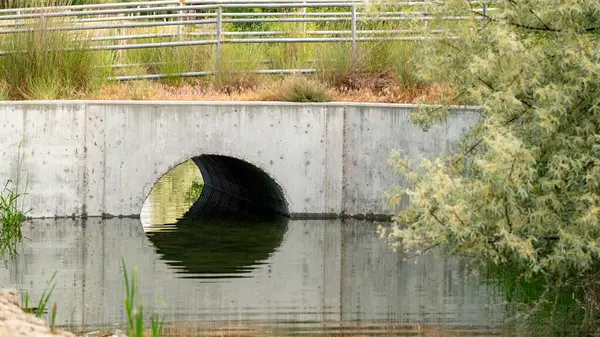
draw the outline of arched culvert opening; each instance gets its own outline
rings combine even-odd
[[[278,217],[288,217],[288,208],[281,188],[268,174],[259,168],[245,161],[231,157],[218,155],[199,155],[175,167],[168,172],[155,184],[142,209],[141,216],[144,227],[154,227],[178,223],[185,218],[189,223],[191,219],[196,223],[201,220],[239,220],[243,221],[260,220],[272,220]]]
[[[255,220],[271,219],[281,216],[289,217],[288,207],[280,187],[269,175],[259,168],[242,160],[231,157],[218,155],[201,155],[192,159],[201,172],[204,182],[204,186],[199,198],[192,206],[185,216],[186,218],[214,220],[218,219]]]

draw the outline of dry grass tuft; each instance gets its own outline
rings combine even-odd
[[[98,91],[78,98],[84,99],[105,100],[171,100],[194,101],[303,101],[290,99],[284,93],[300,83],[308,83],[312,86],[321,87],[317,91],[312,88],[299,90],[300,92],[308,90],[323,93],[322,89],[332,101],[349,102],[407,103],[433,103],[444,104],[451,103],[452,90],[448,87],[440,85],[425,85],[407,88],[400,85],[394,85],[378,90],[369,88],[355,89],[328,89],[322,84],[314,80],[291,78],[275,79],[263,80],[261,84],[251,89],[228,92],[222,90],[214,85],[206,85],[200,80],[195,80],[180,86],[173,86],[155,81],[136,81],[120,83],[111,83],[104,86]],[[318,101],[316,100],[303,100],[307,101]]]
[[[0,79],[0,101],[10,100],[10,97],[8,84],[4,81]]]
[[[274,101],[301,102],[328,102],[332,100],[332,97],[328,88],[322,83],[303,76],[290,76],[272,85],[270,90],[264,93],[263,100]]]
[[[452,91],[450,87],[439,85],[424,85],[416,87],[405,87],[401,85],[392,85],[378,90],[370,88],[354,89],[347,89],[335,90],[333,99],[336,101],[357,102],[401,103],[407,103],[450,104],[452,100]]]

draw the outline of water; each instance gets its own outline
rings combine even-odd
[[[23,229],[26,239],[19,256],[0,272],[0,286],[17,288],[39,298],[53,272],[58,269],[57,284],[51,300],[58,303],[57,324],[74,331],[92,331],[122,328],[125,315],[123,308],[124,288],[120,262],[122,256],[130,267],[135,265],[139,270],[140,298],[147,312],[161,313],[166,321],[166,333],[180,336],[215,335],[280,335],[295,334],[370,335],[384,333],[388,335],[467,336],[523,335],[524,331],[502,324],[512,313],[505,308],[502,290],[488,282],[483,282],[476,272],[458,260],[434,255],[413,258],[392,251],[377,235],[375,223],[334,220],[281,221],[272,223],[234,224],[228,222],[179,225],[173,225],[190,206],[189,185],[201,178],[190,164],[176,168],[175,174],[166,175],[154,191],[144,209],[141,219],[35,220],[26,223]]]

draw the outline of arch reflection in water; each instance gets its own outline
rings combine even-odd
[[[287,228],[288,218],[280,217],[270,221],[241,221],[225,220],[199,221],[188,216],[173,225],[153,226],[151,231],[147,232],[148,237],[165,263],[173,268],[179,273],[185,273],[187,278],[235,278],[242,277],[264,263],[278,248],[282,242]]]

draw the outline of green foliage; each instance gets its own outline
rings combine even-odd
[[[54,302],[52,311],[51,316],[50,328],[53,333],[55,332],[56,320],[57,308],[57,304],[58,303]]]
[[[138,285],[138,273],[137,268],[134,268],[131,275],[132,279],[130,280],[126,265],[124,259],[122,259],[122,265],[124,277],[126,296],[124,300],[125,312],[126,312],[128,324],[127,329],[127,336],[136,336],[136,316],[142,315],[142,312],[135,313],[135,298],[136,292]]]
[[[410,204],[395,217],[396,228],[385,234],[397,247],[422,249],[437,245],[446,246],[451,253],[472,256],[484,263],[511,265],[519,270],[521,276],[528,278],[538,275],[546,278],[549,287],[559,287],[591,278],[600,261],[600,102],[600,2],[574,1],[528,0],[501,2],[483,27],[481,17],[475,15],[445,35],[459,35],[457,39],[440,38],[423,50],[423,74],[426,79],[448,81],[456,91],[456,97],[481,106],[482,122],[464,140],[461,153],[434,160],[422,160],[419,173],[411,172],[415,166],[397,153],[390,160],[399,172],[405,174],[414,185],[404,193],[397,191],[389,195],[392,203],[399,204],[409,198]],[[437,15],[465,15],[470,5],[464,1],[452,0],[431,9]],[[420,121],[430,123],[448,114],[442,109],[421,111]]]
[[[234,44],[223,46],[218,70],[215,76],[215,87],[220,90],[227,92],[233,92],[256,87],[259,83],[259,75],[254,72],[263,68],[263,59],[259,56],[263,55],[263,46],[256,44]],[[248,56],[253,54],[253,58]]]
[[[126,295],[124,301],[125,310],[127,318],[127,337],[144,337],[144,311],[143,306],[135,304],[138,285],[138,271],[136,267],[133,268],[131,274],[131,279],[124,260],[122,258],[122,264]],[[151,315],[151,332],[153,337],[162,337],[164,321],[157,315]]]
[[[420,43],[401,41],[377,41],[359,43],[354,53],[350,44],[342,43],[336,43],[324,44],[315,52],[317,61],[316,65],[318,78],[322,81],[335,87],[356,89],[361,88],[367,88],[382,89],[392,84],[408,87],[417,87],[424,83],[423,79],[419,77],[416,70],[420,47]]]
[[[5,88],[3,90],[11,99],[51,99],[72,98],[78,94],[83,93],[97,89],[106,79],[109,74],[109,65],[112,61],[112,54],[108,52],[96,51],[86,51],[87,43],[73,32],[47,31],[39,31],[29,32],[7,35],[0,43],[0,49],[9,53],[0,58],[0,80]]]
[[[336,87],[352,87],[353,78],[356,72],[351,53],[351,48],[350,44],[344,43],[337,43],[335,44],[326,44],[317,51],[317,76],[323,82]]]
[[[34,312],[36,317],[41,317],[45,312],[50,299],[50,297],[55,288],[56,284],[54,281],[57,273],[57,271],[55,271],[49,281],[47,286],[44,290],[40,299],[38,303],[38,305]],[[51,285],[50,289],[47,288]]]
[[[30,295],[26,293],[23,308],[24,312],[33,313],[37,317],[42,317],[43,314],[46,313],[48,304],[53,291],[54,291],[56,285],[55,280],[56,274],[57,276],[57,271],[55,271],[47,283],[47,285],[42,294],[38,302],[38,306],[33,308],[29,307],[30,299]],[[52,318],[52,326],[54,326],[55,318],[57,309],[56,308],[56,302],[53,307]]]
[[[518,325],[517,330],[524,336],[532,336],[548,337],[553,336],[562,337],[579,335],[574,326],[578,325],[584,318],[586,314],[586,308],[578,299],[583,298],[581,289],[577,287],[549,288],[546,280],[542,277],[537,277],[527,280],[520,276],[520,271],[509,267],[507,268],[491,266],[483,270],[479,279],[490,288],[503,295],[504,300],[502,305],[506,316],[505,321]]]
[[[21,242],[23,238],[21,228],[25,215],[22,209],[22,203],[27,187],[27,182],[24,191],[20,191],[22,164],[24,156],[21,150],[24,142],[20,142],[18,146],[17,156],[16,175],[15,181],[8,180],[4,187],[0,192],[0,223],[2,227],[0,231],[0,256],[8,255],[10,257],[16,255],[17,244]]]
[[[24,216],[23,212],[19,208],[18,202],[21,196],[17,192],[16,188],[11,186],[11,181],[8,181],[0,193],[0,222],[2,226],[0,233],[0,255],[5,256],[5,255],[12,256],[16,255],[16,245],[22,241],[22,234],[21,227]]]
[[[188,192],[187,200],[188,204],[193,204],[199,198],[204,186],[204,184],[202,181],[194,180],[192,183]]]
[[[186,72],[199,71],[207,71],[212,69],[214,62],[214,47],[210,46],[184,46],[182,47],[154,48],[134,49],[126,52],[126,63],[136,64],[140,64],[143,68],[141,73],[154,74],[161,74],[172,75]],[[183,77],[173,76],[161,79],[161,81],[171,85],[179,86],[185,82]],[[173,42],[173,39],[149,39],[147,43]]]
[[[161,337],[163,334],[164,320],[159,316],[155,314],[151,316],[151,331],[152,337]]]
[[[232,22],[226,24],[226,29],[229,31],[264,31],[271,30],[271,23],[265,22]],[[274,13],[289,12],[295,9],[277,8],[227,8],[223,10],[223,13],[254,13],[258,14],[263,13]],[[235,16],[234,19],[239,19],[244,18]],[[256,19],[256,16],[251,17]]]

